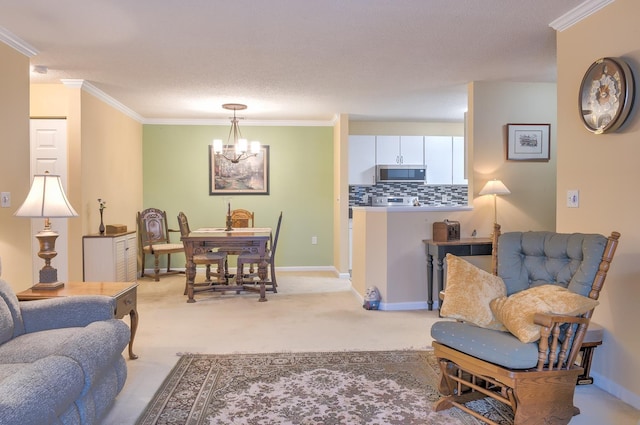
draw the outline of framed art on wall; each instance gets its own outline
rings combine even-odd
[[[213,150],[213,145],[209,145],[210,195],[269,195],[269,146],[262,145],[259,153],[242,160],[237,163],[232,162],[221,155],[216,155]],[[224,146],[225,152],[229,151],[228,158],[233,156],[233,146]]]
[[[550,157],[550,124],[507,124],[507,160],[526,161],[549,161]]]

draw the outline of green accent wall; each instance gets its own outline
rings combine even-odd
[[[333,201],[333,127],[261,126],[244,126],[240,123],[243,137],[269,146],[270,166],[270,195],[231,195],[231,209],[242,208],[255,212],[255,227],[276,227],[278,214],[284,212],[276,256],[276,267],[333,267]],[[178,230],[177,215],[181,211],[187,215],[191,229],[224,226],[228,195],[209,195],[209,147],[215,137],[227,142],[230,126],[196,125],[165,125],[145,124],[143,130],[143,208],[154,207],[167,211],[169,227]],[[172,267],[184,268],[184,255],[172,257]],[[179,242],[179,233],[172,234],[172,242]],[[147,258],[145,267],[152,268],[154,263]],[[315,246],[311,244],[312,236],[317,236],[318,242]]]

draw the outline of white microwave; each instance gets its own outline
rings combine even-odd
[[[408,165],[395,165],[392,164],[388,165],[376,165],[376,183],[410,182],[426,183],[426,166]]]

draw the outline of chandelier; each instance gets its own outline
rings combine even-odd
[[[249,144],[247,140],[242,137],[238,123],[239,118],[236,117],[236,111],[248,108],[243,104],[230,103],[221,105],[224,109],[233,110],[233,116],[231,119],[231,126],[227,142],[227,146],[223,146],[223,141],[220,139],[213,140],[213,149],[216,156],[222,157],[235,164],[241,161],[257,155],[260,151],[260,141],[253,141]]]

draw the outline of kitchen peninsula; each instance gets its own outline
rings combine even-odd
[[[367,288],[375,285],[381,293],[380,310],[411,310],[428,308],[427,277],[427,259],[423,240],[432,238],[432,224],[446,219],[461,222],[461,237],[469,237],[475,228],[479,234],[488,233],[490,224],[485,217],[474,216],[472,208],[467,206],[442,207],[418,206],[400,207],[352,207],[352,286],[363,298]]]

